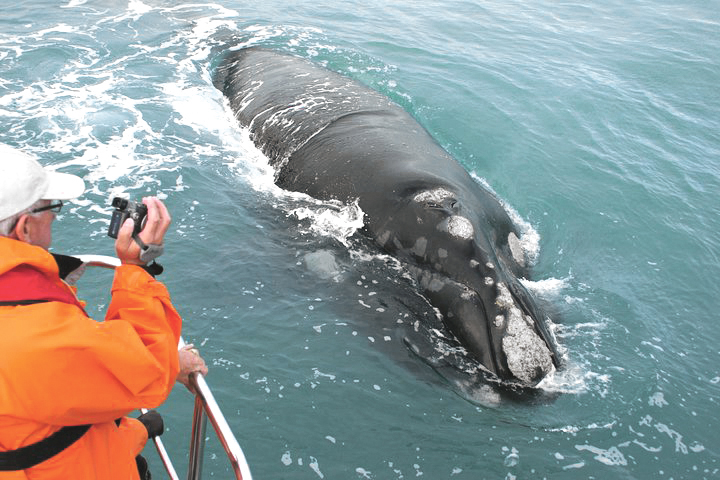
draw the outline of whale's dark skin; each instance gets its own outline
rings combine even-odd
[[[480,186],[407,112],[376,91],[301,58],[255,47],[227,53],[214,74],[214,85],[224,93],[240,125],[250,128],[251,138],[275,167],[277,185],[288,190],[302,192],[321,200],[357,201],[364,213],[364,230],[382,249],[401,260],[414,275],[423,294],[443,315],[443,322],[469,354],[482,364],[490,377],[508,385],[533,386],[559,365],[554,339],[547,328],[547,318],[518,279],[528,275],[519,241],[520,233],[495,195]]]

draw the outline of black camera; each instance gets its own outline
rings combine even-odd
[[[142,230],[148,210],[144,204],[118,197],[114,197],[112,201],[112,205],[115,209],[112,214],[110,225],[108,231],[108,236],[117,239],[118,234],[121,227],[128,218],[132,218],[134,222],[134,234],[138,233]]]

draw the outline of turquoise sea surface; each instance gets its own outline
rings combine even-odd
[[[67,207],[55,225],[54,251],[113,255],[113,242],[106,236],[112,195],[161,195],[175,219],[167,240],[163,278],[185,320],[183,336],[198,346],[210,366],[208,381],[240,442],[256,479],[687,479],[720,478],[720,198],[720,4],[717,0],[552,2],[544,0],[413,2],[306,1],[30,0],[0,4],[0,140],[38,155],[46,166],[84,177],[88,193]],[[530,289],[554,307],[553,328],[563,350],[564,368],[543,384],[542,401],[501,401],[492,390],[463,388],[462,379],[436,371],[408,351],[394,326],[413,321],[412,288],[401,268],[372,248],[358,231],[354,207],[326,204],[276,188],[268,162],[236,122],[211,78],[224,50],[258,44],[308,58],[381,91],[408,111],[481,182],[491,187],[515,214],[535,263]],[[182,477],[186,470],[193,397],[179,386],[161,409],[168,428],[163,438]],[[92,315],[101,319],[109,300],[110,271],[90,271],[79,285]],[[232,478],[224,454],[209,430],[203,478]],[[156,478],[163,478],[160,462],[148,446],[147,454]]]

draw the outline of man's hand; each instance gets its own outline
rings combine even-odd
[[[189,382],[189,377],[191,373],[198,372],[203,375],[207,375],[208,369],[203,358],[200,355],[197,349],[196,350],[192,344],[187,344],[179,350],[179,370],[176,381],[183,384],[192,392]]]
[[[155,244],[159,245],[163,244],[164,237],[171,223],[171,217],[165,205],[156,197],[145,197],[142,201],[144,205],[148,208],[146,223],[139,235],[140,239],[146,244]],[[115,243],[116,253],[122,264],[142,265],[146,264],[140,258],[141,249],[137,242],[131,237],[134,229],[134,223],[132,219],[127,219],[120,229]]]

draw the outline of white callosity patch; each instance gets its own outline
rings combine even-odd
[[[443,188],[436,188],[436,189],[424,191],[415,195],[416,196],[412,199],[416,202],[421,203],[434,203],[441,204],[446,200],[455,197],[453,193]]]
[[[467,218],[460,216],[451,216],[439,224],[437,227],[439,231],[446,232],[457,238],[466,239],[472,239],[474,236],[474,229],[471,222]]]
[[[513,259],[515,260],[517,264],[524,267],[526,265],[525,256],[525,252],[522,245],[520,240],[512,231],[508,236],[508,242]]]
[[[462,299],[469,302],[470,301],[474,301],[478,296],[476,292],[472,290],[468,289],[465,289],[460,295]]]
[[[415,269],[411,268],[419,283],[422,288],[432,292],[437,292],[443,289],[448,284],[449,280],[447,277],[427,270]]]
[[[446,286],[446,282],[441,276],[437,275],[433,275],[427,286],[428,291],[437,292],[441,290]]]
[[[419,237],[416,241],[412,249],[412,253],[419,257],[424,257],[426,252],[427,243],[427,239],[424,237]]]
[[[385,245],[390,238],[392,234],[391,230],[386,230],[384,231],[378,235],[377,240],[380,245]]]
[[[529,315],[524,315],[522,311],[515,303],[506,285],[498,283],[498,296],[496,302],[497,306],[504,312],[504,319],[507,326],[506,333],[502,341],[503,349],[507,359],[508,366],[513,374],[519,379],[528,383],[537,380],[538,369],[545,374],[549,373],[553,368],[551,353],[543,341],[535,331],[533,327],[533,320]],[[495,326],[503,324],[496,317]]]

